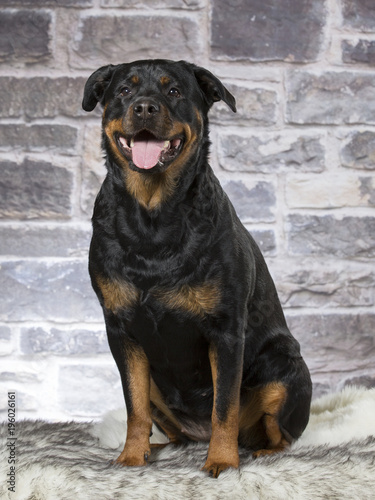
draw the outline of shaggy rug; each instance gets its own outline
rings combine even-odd
[[[126,423],[124,411],[110,412],[101,423],[48,423],[41,421],[21,421],[17,424],[15,492],[8,490],[10,449],[6,423],[1,424],[0,471],[0,499],[23,500],[110,500],[120,499],[177,500],[238,499],[291,500],[328,499],[373,500],[375,496],[375,389],[370,390],[347,388],[340,393],[320,398],[312,406],[310,423],[300,440],[282,454],[253,460],[250,453],[240,449],[241,463],[239,470],[228,470],[213,480],[199,470],[206,460],[207,444],[194,443],[181,447],[170,446],[153,453],[148,467],[124,468],[112,465],[109,460],[116,458],[123,445]]]

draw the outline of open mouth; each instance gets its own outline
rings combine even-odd
[[[182,138],[175,138],[171,140],[161,140],[148,131],[143,130],[129,140],[127,140],[124,136],[120,135],[116,138],[120,149],[126,158],[134,163],[135,166],[141,169],[151,169],[158,165],[163,166],[176,158],[181,150],[182,146]]]

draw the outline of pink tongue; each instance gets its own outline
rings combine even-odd
[[[132,160],[135,165],[139,168],[144,169],[149,169],[153,167],[158,163],[160,156],[161,152],[164,148],[165,141],[161,141],[150,139],[152,140],[135,140],[134,145],[132,148]]]

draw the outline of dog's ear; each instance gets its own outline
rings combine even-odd
[[[111,80],[114,70],[116,66],[112,65],[108,65],[100,68],[93,73],[88,79],[85,85],[82,106],[84,110],[90,112],[96,107],[97,103],[102,101],[105,92]]]
[[[221,100],[225,102],[230,108],[234,112],[236,112],[236,102],[234,97],[224,86],[218,78],[214,76],[211,72],[203,68],[194,65],[194,73],[200,87],[208,103],[209,107],[213,106],[213,103]]]

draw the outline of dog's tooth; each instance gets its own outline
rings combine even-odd
[[[133,148],[134,144],[135,144],[134,139],[133,137],[130,142],[130,148]]]
[[[163,149],[169,149],[170,145],[170,141],[167,140],[164,142]]]
[[[119,139],[120,143],[124,146],[126,146],[126,141],[124,137],[120,137]]]

